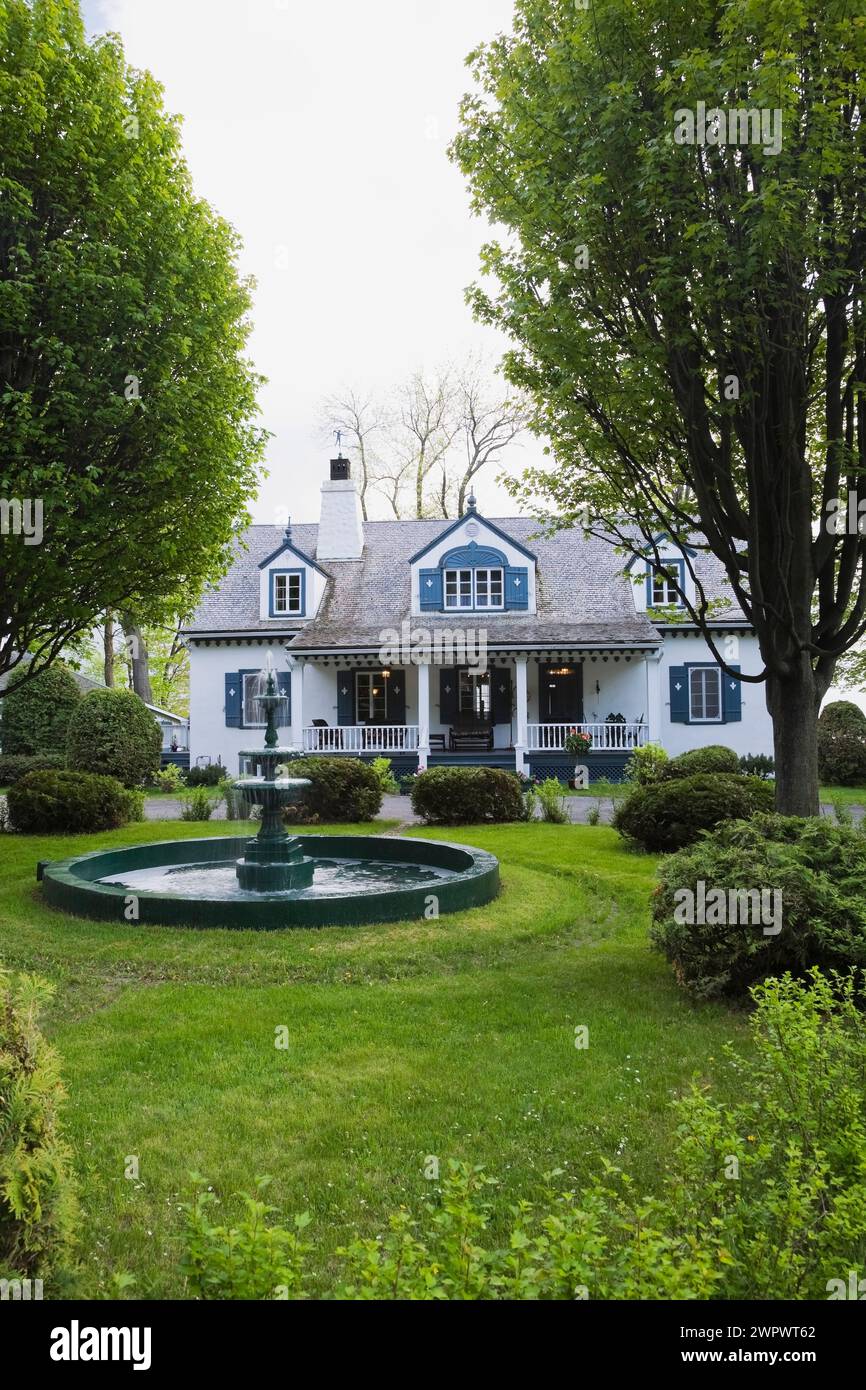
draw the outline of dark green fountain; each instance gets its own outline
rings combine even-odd
[[[313,858],[304,856],[298,838],[286,832],[282,816],[283,808],[298,801],[311,784],[307,779],[276,778],[277,767],[292,757],[292,750],[280,748],[276,722],[276,711],[281,699],[269,656],[264,692],[258,698],[266,713],[265,749],[241,750],[241,757],[253,763],[258,775],[243,777],[233,784],[248,803],[261,808],[262,820],[258,834],[247,842],[244,855],[236,861],[237,880],[243,889],[255,892],[270,893],[308,886],[312,882],[315,865]]]
[[[250,805],[261,808],[262,823],[255,837],[210,834],[205,838],[163,841],[104,849],[36,866],[46,901],[68,913],[114,922],[123,933],[147,925],[248,930],[359,925],[392,921],[423,921],[434,930],[437,916],[489,903],[499,892],[499,864],[493,855],[468,846],[415,838],[369,834],[289,834],[283,823],[283,809],[299,801],[312,783],[307,779],[277,776],[277,769],[297,755],[280,745],[277,727],[278,685],[270,657],[266,670],[260,673],[257,696],[266,713],[265,747],[240,753],[254,774],[242,776],[233,785]]]

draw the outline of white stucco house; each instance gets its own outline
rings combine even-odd
[[[701,634],[672,607],[668,579],[641,559],[625,563],[612,547],[575,529],[543,537],[533,519],[486,519],[472,500],[458,521],[364,521],[347,460],[336,459],[322,485],[319,524],[250,527],[225,580],[206,595],[184,635],[190,650],[190,762],[219,761],[236,771],[241,749],[258,745],[264,721],[256,698],[257,676],[271,651],[283,696],[280,740],[297,751],[367,758],[385,754],[401,769],[448,763],[483,763],[543,774],[572,775],[575,760],[564,752],[565,738],[576,727],[590,734],[589,777],[619,778],[632,748],[652,740],[673,755],[708,743],[724,743],[740,753],[772,753],[772,731],[762,686],[725,676]],[[701,553],[690,558],[707,596],[722,602],[714,618],[718,646],[734,669],[753,674],[762,670],[756,639],[741,611],[725,598],[726,580],[716,560]],[[677,565],[689,583],[683,551],[659,543],[666,570]]]

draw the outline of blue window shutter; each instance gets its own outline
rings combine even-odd
[[[741,722],[741,681],[722,671],[721,676],[723,703],[723,722]],[[731,664],[731,669],[739,672],[740,666]]]
[[[225,723],[227,727],[241,727],[241,684],[239,672],[225,673]]]
[[[445,723],[450,723],[456,719],[458,707],[457,688],[457,671],[452,668],[440,668],[440,722]]]
[[[286,704],[278,711],[278,723],[280,727],[289,727],[291,723],[291,671],[278,671],[277,676],[279,694],[284,697]]]
[[[688,672],[686,666],[675,666],[670,668],[669,676],[670,680],[670,722],[678,722],[689,723],[689,717]]]
[[[438,569],[421,569],[419,575],[420,607],[422,611],[441,611],[443,607],[443,585],[442,572]]]
[[[406,691],[405,670],[392,670],[388,685],[388,702],[386,716],[388,724],[401,725],[406,725]]]
[[[511,673],[509,669],[493,667],[490,672],[492,696],[492,720],[494,724],[510,724],[512,716]]]
[[[504,594],[506,610],[528,610],[529,589],[528,572],[527,567],[506,567],[504,576],[505,584]]]
[[[355,725],[355,674],[354,670],[337,670],[337,687],[338,725]]]

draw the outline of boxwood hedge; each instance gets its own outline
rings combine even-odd
[[[711,829],[723,820],[745,819],[759,812],[772,812],[775,794],[772,784],[757,778],[735,774],[717,773],[670,779],[646,786],[637,786],[616,810],[613,824],[622,836],[651,851],[672,851],[694,842],[703,831]]]

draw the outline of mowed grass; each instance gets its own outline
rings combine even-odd
[[[95,837],[0,839],[0,956],[8,966],[37,969],[59,985],[46,1027],[60,1050],[69,1096],[66,1119],[82,1190],[80,1295],[97,1296],[115,1271],[130,1271],[139,1297],[183,1297],[181,1203],[190,1196],[189,1172],[202,1172],[228,1202],[263,1172],[274,1176],[269,1198],[285,1212],[310,1211],[315,1289],[328,1290],[338,1246],[356,1233],[375,1234],[400,1202],[418,1208],[436,1186],[423,1176],[428,1156],[481,1163],[500,1179],[493,1224],[504,1230],[509,1203],[538,1194],[550,1169],[564,1170],[557,1182],[581,1185],[608,1157],[625,1165],[648,1187],[661,1183],[672,1139],[670,1101],[692,1078],[713,1079],[725,1039],[745,1044],[745,1017],[717,1006],[693,1007],[677,990],[665,962],[647,947],[648,905],[656,861],[624,851],[614,833],[602,827],[522,825],[411,833],[458,840],[494,851],[502,861],[503,894],[487,907],[440,918],[358,928],[272,932],[184,931],[87,922],[44,908],[34,881],[35,862],[104,846],[179,836],[239,833],[227,823],[141,825]],[[589,1028],[589,1048],[575,1048],[575,1027]],[[140,1177],[125,1177],[134,1156]]]

